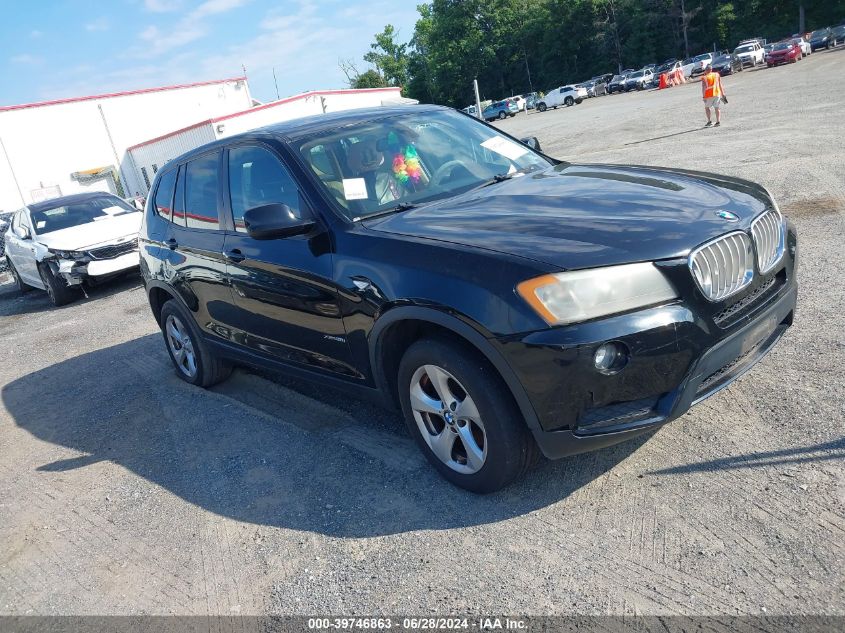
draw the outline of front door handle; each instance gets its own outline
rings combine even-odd
[[[167,246],[171,249],[169,250],[175,250],[178,246],[178,242],[173,238],[171,238],[166,241]]]
[[[239,249],[232,249],[223,253],[227,259],[232,262],[237,263],[241,262],[246,258]]]

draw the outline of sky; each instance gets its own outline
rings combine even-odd
[[[0,106],[126,90],[241,76],[245,66],[252,96],[262,101],[275,100],[274,67],[280,97],[311,90],[348,87],[338,61],[353,58],[361,71],[368,69],[362,58],[377,34],[388,22],[397,27],[401,41],[410,40],[417,17],[415,0],[38,0],[17,2],[3,0],[0,32]]]

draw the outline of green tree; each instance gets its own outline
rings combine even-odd
[[[404,86],[408,79],[408,64],[407,45],[397,43],[397,34],[393,26],[388,24],[381,33],[377,34],[369,52],[364,55],[364,60],[375,67],[375,72],[383,78],[386,85],[395,86]]]

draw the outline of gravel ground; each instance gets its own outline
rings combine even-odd
[[[176,379],[136,278],[96,289],[88,299],[54,310],[41,292],[18,296],[7,284],[0,292],[0,327],[7,358],[0,368],[0,614],[420,614],[439,613],[604,614],[845,614],[845,491],[844,286],[845,148],[845,48],[816,54],[794,66],[746,72],[724,80],[730,99],[723,128],[703,130],[698,85],[594,99],[572,108],[520,115],[501,126],[512,133],[538,135],[549,154],[570,160],[680,166],[748,177],[768,185],[801,232],[800,309],[795,325],[769,357],[735,384],[653,435],[606,450],[538,466],[523,481],[496,495],[477,497],[448,486],[423,462],[395,415],[312,385],[241,372],[212,392],[193,388]]]

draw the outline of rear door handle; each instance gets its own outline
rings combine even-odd
[[[167,246],[172,250],[175,250],[178,246],[178,242],[173,238],[171,238],[166,241]]]
[[[246,258],[239,249],[232,249],[223,253],[227,259],[232,262],[237,263],[241,262]]]

